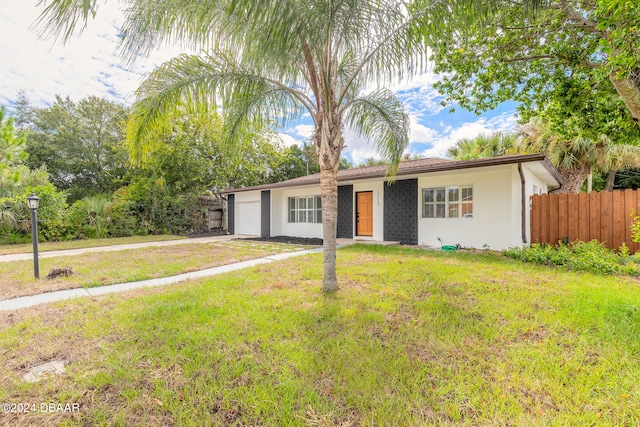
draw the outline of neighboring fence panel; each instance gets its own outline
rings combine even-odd
[[[567,194],[534,195],[531,199],[531,242],[536,243],[546,243],[555,244],[559,241],[566,240],[572,242],[577,240],[588,241],[595,239],[601,241],[608,247],[615,249],[619,248],[623,242],[633,252],[640,250],[640,244],[632,242],[630,226],[633,221],[631,215],[633,209],[640,210],[640,192],[627,189],[622,191]]]

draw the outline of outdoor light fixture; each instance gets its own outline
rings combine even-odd
[[[27,203],[29,208],[33,210],[36,210],[38,207],[40,198],[37,196],[32,192],[30,196],[27,197]]]
[[[34,258],[34,274],[37,279],[39,279],[39,271],[38,248],[38,237],[37,220],[37,216],[36,211],[39,205],[40,198],[33,193],[27,197],[27,204],[31,211],[32,231],[33,254]]]

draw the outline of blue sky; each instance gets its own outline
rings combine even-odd
[[[51,104],[57,94],[78,101],[88,96],[99,96],[125,105],[132,102],[131,94],[137,87],[145,74],[181,52],[177,47],[163,48],[127,67],[116,53],[118,25],[122,18],[118,9],[118,2],[110,2],[100,8],[97,17],[79,37],[74,37],[65,45],[50,39],[39,39],[35,30],[30,28],[40,12],[35,0],[0,0],[0,27],[5,35],[0,41],[2,56],[0,63],[0,105],[12,106],[20,90],[24,91],[32,104],[39,107]],[[440,106],[441,96],[431,87],[438,77],[431,73],[426,73],[408,81],[400,82],[389,87],[399,94],[411,118],[409,153],[429,157],[444,157],[448,148],[461,138],[469,138],[494,131],[512,130],[515,126],[515,103],[505,103],[496,110],[477,116],[458,107],[454,113],[449,113],[449,107]],[[377,157],[374,145],[347,129],[345,133],[345,156],[356,164],[369,157]],[[310,122],[303,120],[295,126],[279,131],[284,144],[301,144],[309,139],[312,129]]]

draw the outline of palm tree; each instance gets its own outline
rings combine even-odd
[[[479,0],[442,1],[360,0],[130,0],[121,2],[127,15],[123,29],[123,53],[129,60],[166,42],[181,41],[188,47],[204,49],[201,55],[182,55],[166,63],[149,75],[138,91],[128,135],[138,154],[150,146],[153,133],[163,126],[167,115],[178,114],[174,106],[182,103],[198,105],[222,105],[225,116],[225,135],[229,143],[237,138],[246,122],[258,123],[269,118],[284,126],[308,112],[315,127],[312,139],[320,167],[323,214],[324,266],[323,291],[337,290],[336,268],[337,173],[344,144],[344,127],[348,126],[373,140],[384,160],[390,164],[389,175],[393,176],[408,141],[409,119],[396,95],[381,86],[385,82],[408,77],[425,69],[427,61],[426,39],[444,25],[455,25],[461,31],[474,25],[486,25],[483,13],[498,3]],[[71,36],[77,24],[86,21],[96,13],[97,0],[52,0],[41,15],[40,24],[49,32],[66,40]],[[538,5],[541,0],[528,0],[527,4]]]
[[[541,153],[546,155],[562,176],[565,182],[563,186],[555,192],[560,193],[578,193],[582,185],[591,173],[597,170],[606,173],[614,173],[621,170],[640,166],[640,147],[628,144],[615,144],[606,135],[600,135],[597,140],[581,137],[576,137],[569,139],[554,132],[548,122],[538,120],[521,127],[522,138],[520,142],[518,150],[523,153]]]
[[[89,219],[89,225],[95,227],[96,231],[97,237],[106,237],[107,232],[106,227],[111,219],[108,215],[110,204],[110,199],[105,195],[94,195],[83,199]]]
[[[502,156],[516,154],[516,142],[518,137],[516,133],[510,133],[497,132],[490,134],[482,134],[474,138],[464,138],[457,141],[454,146],[450,147],[447,152],[448,156],[457,160],[468,160],[472,159]]]

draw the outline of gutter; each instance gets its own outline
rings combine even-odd
[[[526,210],[527,206],[526,195],[526,184],[524,174],[522,168],[522,162],[517,162],[521,185],[521,225],[522,241],[525,245],[527,243],[526,223]]]

